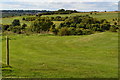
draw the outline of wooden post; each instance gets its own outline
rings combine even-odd
[[[9,65],[9,39],[6,35],[6,64]]]

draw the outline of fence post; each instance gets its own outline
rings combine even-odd
[[[9,39],[6,35],[6,64],[9,65]]]

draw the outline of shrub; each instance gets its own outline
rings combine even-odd
[[[9,30],[7,29],[11,26],[9,25],[2,25],[2,31]]]
[[[83,28],[76,28],[75,33],[76,31],[76,35],[83,35],[83,30],[82,32]]]
[[[22,19],[23,20],[25,20],[24,16]]]
[[[114,22],[114,25],[117,25],[117,22]]]
[[[86,16],[75,16],[67,18],[64,22],[65,23],[61,23],[59,27],[62,28],[63,27],[67,27],[69,31],[69,34],[72,35],[78,35],[85,34],[83,35],[87,34],[90,34],[94,32],[92,31],[99,31],[103,32],[104,31],[109,30],[109,29],[111,25],[110,24],[106,19],[98,20],[95,18],[90,17],[89,15],[84,15]],[[82,28],[82,30],[78,29],[81,28]],[[74,29],[71,28],[72,26],[73,28]]]
[[[89,35],[93,33],[93,31],[88,29],[84,29],[83,32],[84,35]]]
[[[92,11],[90,14],[92,15]]]
[[[14,19],[12,23],[12,26],[20,26],[20,21],[18,19]]]
[[[109,31],[113,32],[117,32],[117,29],[114,25],[110,27]]]
[[[76,35],[76,32],[74,27],[69,27],[68,29],[69,35]]]
[[[59,29],[58,35],[62,36],[69,35],[69,31],[67,27],[61,27],[63,28]]]
[[[12,30],[15,34],[16,33],[20,34],[21,32],[21,26],[16,26],[12,28]]]
[[[25,29],[27,26],[28,25],[24,23],[22,26],[22,29]]]
[[[30,29],[33,33],[34,32],[40,33],[42,31],[49,31],[49,29],[53,24],[54,23],[49,20],[43,20],[45,19],[39,21],[39,20],[34,21],[31,25],[30,28]]]

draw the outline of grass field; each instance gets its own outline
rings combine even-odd
[[[118,33],[108,32],[101,32],[103,33],[98,33],[90,35],[78,36],[61,36],[43,35],[39,35],[41,34],[35,35],[26,36],[24,35],[18,35],[10,36],[11,40],[10,41],[10,64],[12,67],[12,71],[4,71],[3,73],[3,77],[26,77],[45,78],[117,78],[118,76]],[[5,40],[3,35],[2,52],[3,63],[5,63]]]

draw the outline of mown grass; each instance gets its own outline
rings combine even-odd
[[[12,72],[8,73],[9,72],[4,72],[3,77],[25,77],[44,78],[114,78],[118,77],[118,33],[106,32],[101,32],[103,33],[98,33],[90,35],[76,36],[53,36],[47,35],[49,36],[33,35],[27,36],[23,35],[19,35],[9,36],[11,38],[10,43],[10,64],[14,70]],[[5,36],[3,36],[2,45],[2,53],[3,63],[5,63],[5,40]]]

